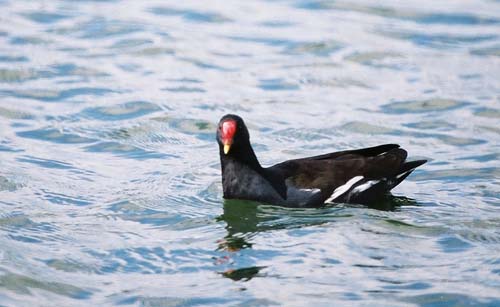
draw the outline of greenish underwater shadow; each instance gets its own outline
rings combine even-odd
[[[217,222],[222,221],[226,223],[226,228],[227,234],[223,239],[219,241],[219,249],[221,250],[236,251],[245,248],[251,248],[252,244],[250,241],[254,234],[264,230],[262,226],[258,227],[260,223],[266,221],[271,220],[271,218],[259,217],[258,210],[261,203],[251,201],[239,200],[224,200],[223,210],[224,210],[223,214],[216,218]]]
[[[389,195],[384,198],[368,206],[341,204],[328,206],[317,208],[287,208],[265,204],[253,201],[239,200],[224,200],[223,213],[215,219],[218,222],[225,222],[226,235],[222,239],[218,241],[218,250],[230,252],[236,252],[245,249],[253,248],[253,238],[262,232],[275,230],[299,228],[314,225],[318,225],[338,220],[352,217],[354,214],[352,210],[344,210],[350,208],[358,208],[361,210],[366,208],[387,211],[395,211],[404,206],[418,206],[415,200],[403,197]],[[235,269],[231,269],[221,273],[222,276],[237,281],[245,281],[257,276],[261,270],[265,268],[260,266],[253,266]]]
[[[352,211],[348,212],[342,209],[349,208],[366,208],[384,211],[397,211],[403,206],[419,206],[415,200],[409,198],[398,196],[388,195],[382,199],[367,206],[360,205],[342,204],[326,206],[318,208],[288,208],[270,205],[252,201],[242,200],[224,200],[223,214],[216,218],[217,222],[224,221],[226,224],[227,235],[220,242],[219,249],[233,251],[252,247],[251,239],[259,232],[290,228],[298,228],[313,225],[317,225],[343,218],[352,216]]]
[[[401,209],[401,207],[408,206],[419,206],[418,202],[414,199],[403,196],[395,196],[391,194],[387,194],[381,199],[371,204],[363,207],[365,207],[382,211],[397,211]]]

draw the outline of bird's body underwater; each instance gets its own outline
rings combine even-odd
[[[217,130],[217,140],[219,144],[221,162],[223,191],[225,199],[239,199],[250,200],[288,207],[316,207],[331,203],[348,203],[369,204],[381,198],[401,182],[417,167],[424,164],[426,160],[406,162],[407,152],[395,144],[387,144],[374,147],[330,153],[322,155],[286,161],[267,168],[261,166],[251,146],[247,127],[241,118],[237,115],[227,114],[220,120]]]

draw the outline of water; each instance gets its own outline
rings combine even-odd
[[[162,306],[251,305],[478,306],[500,306],[500,2],[487,0],[350,2],[304,1],[9,1],[1,0],[0,21],[0,306],[62,305],[129,305]],[[223,113],[237,113],[246,119],[257,154],[265,166],[290,158],[387,143],[399,143],[410,151],[411,157],[431,159],[393,192],[397,197],[377,210],[353,206],[300,210],[222,200],[218,152],[214,137],[215,125]]]

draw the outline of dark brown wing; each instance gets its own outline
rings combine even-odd
[[[279,164],[285,164],[291,162],[298,162],[312,160],[324,160],[335,159],[345,157],[350,157],[353,155],[364,157],[371,157],[379,155],[387,152],[393,149],[401,147],[397,144],[385,144],[377,146],[365,148],[361,149],[353,150],[340,151],[321,155],[304,158],[289,160]]]
[[[278,172],[291,184],[299,188],[306,189],[321,189],[324,199],[328,198],[336,188],[344,184],[351,179],[357,176],[363,176],[364,180],[387,178],[393,177],[400,173],[402,167],[407,156],[407,152],[394,144],[388,144],[374,147],[356,150],[338,152],[307,158],[286,161],[269,168],[274,172]]]
[[[340,151],[316,156],[309,157],[284,161],[269,168],[271,172],[278,171],[286,178],[294,175],[298,173],[307,172],[307,168],[311,167],[315,168],[318,167],[323,168],[331,163],[342,161],[342,164],[347,168],[356,168],[356,164],[361,163],[367,158],[373,158],[381,155],[399,147],[397,144],[387,144],[378,146],[355,150]],[[403,150],[404,154],[406,159],[406,151]],[[346,161],[348,160],[357,160],[355,161]]]

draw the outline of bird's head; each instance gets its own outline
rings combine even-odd
[[[242,118],[236,115],[228,114],[222,117],[218,125],[216,138],[222,153],[225,155],[229,155],[233,152],[237,151],[240,147],[249,145],[249,135],[248,130]]]

